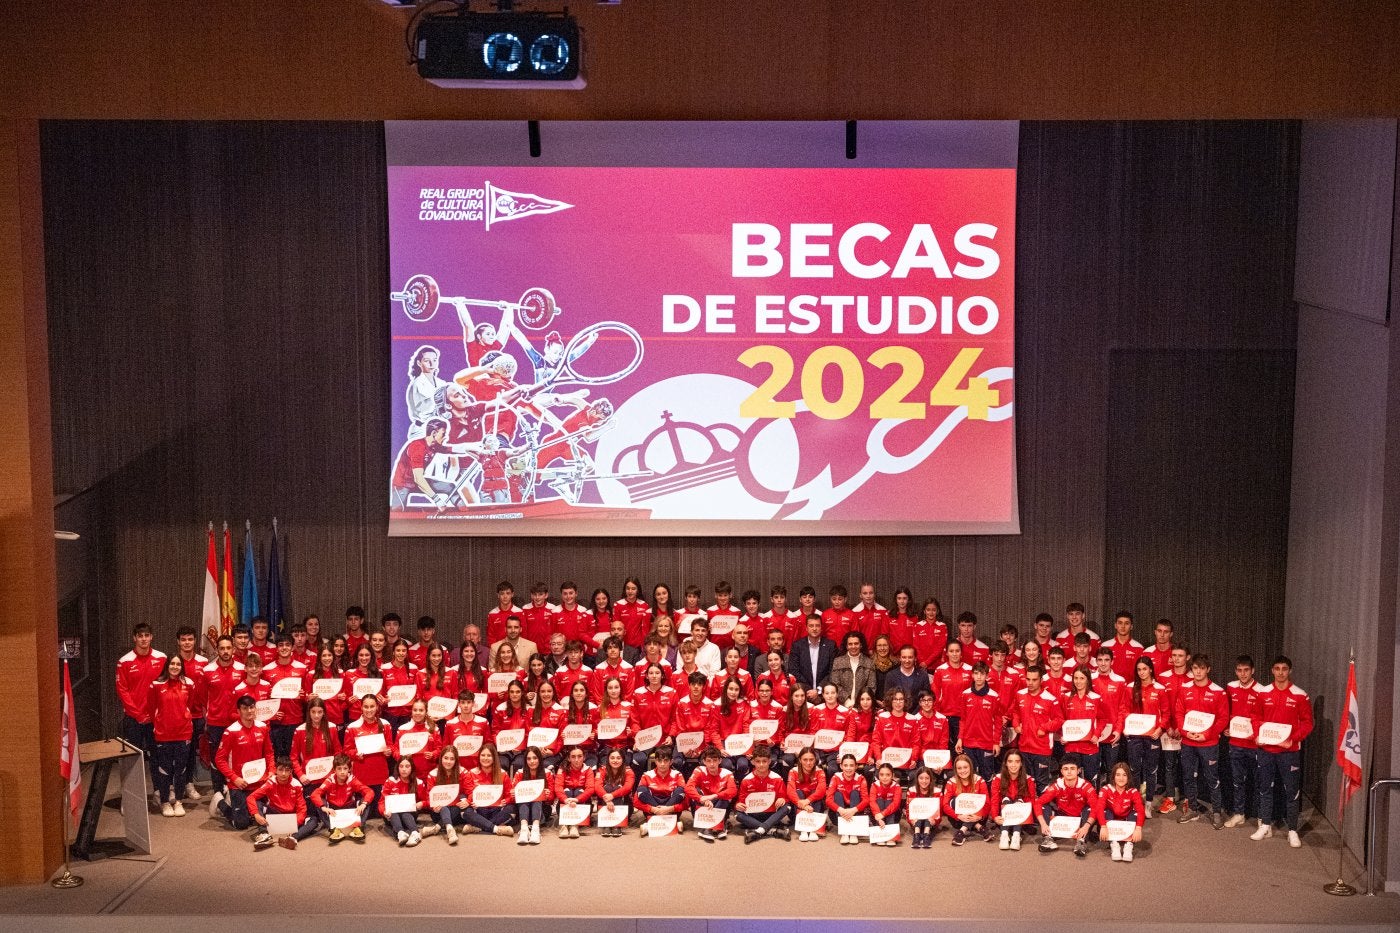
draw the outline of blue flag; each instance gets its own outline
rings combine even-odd
[[[285,631],[281,562],[279,556],[277,522],[274,518],[268,567],[267,590],[267,614],[272,632],[279,633]]]
[[[251,534],[251,522],[245,524],[244,566],[239,607],[240,611],[240,621],[247,626],[253,616],[260,614],[259,596],[253,540]]]

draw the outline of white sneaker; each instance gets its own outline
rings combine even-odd
[[[1247,821],[1243,814],[1237,813],[1229,818],[1224,824],[1224,828],[1233,828],[1241,826]]]
[[[399,831],[396,836],[398,844],[402,846],[406,844],[409,838],[409,834],[403,831]]]
[[[1010,843],[1010,849],[1014,851],[1019,851],[1021,844],[1021,834],[1018,830],[1012,833]]]
[[[1122,862],[1133,862],[1133,842],[1125,842],[1122,846]]]
[[[194,801],[198,801],[201,797],[200,793],[193,782],[190,782],[185,785],[184,796],[186,800]]]
[[[1151,799],[1150,798],[1145,801],[1145,818],[1150,819],[1154,817],[1154,807]]]
[[[426,838],[437,834],[441,831],[441,827],[435,821],[427,824],[420,829],[421,838]]]
[[[575,825],[569,827],[569,838],[575,839],[579,838],[579,834],[578,827]]]
[[[565,826],[560,826],[558,836],[561,839],[565,839],[569,838],[569,827]],[[528,835],[528,831],[526,834]]]
[[[534,845],[540,845],[540,830],[538,821],[532,821],[530,827],[529,840],[529,844]]]
[[[1303,845],[1297,831],[1293,830],[1288,830],[1288,842],[1291,848],[1301,848]]]
[[[1272,825],[1260,819],[1259,825],[1255,832],[1249,838],[1254,841],[1260,841],[1272,837],[1273,833]]]
[[[168,802],[168,801],[161,805],[161,814],[165,817],[174,817],[175,815],[172,803]]]
[[[214,792],[211,796],[208,807],[208,811],[210,818],[216,818],[220,817],[219,804],[224,801],[224,796],[222,792]]]
[[[182,817],[186,815],[186,812],[181,801],[176,799],[171,806],[175,817]]]
[[[1000,834],[998,846],[999,850],[1010,850],[1010,832],[1004,829]]]
[[[1121,851],[1122,847],[1120,842],[1116,841],[1112,841],[1110,845],[1111,853],[1111,860],[1115,862],[1122,861],[1122,855]]]
[[[445,830],[446,839],[448,844],[454,846],[458,843],[458,835],[455,827],[451,825],[448,825]]]
[[[528,825],[524,825],[517,837],[517,845],[521,846],[525,846],[529,844],[531,834]]]
[[[406,847],[412,847],[417,846],[421,841],[421,834],[417,831],[413,831],[408,836]]]

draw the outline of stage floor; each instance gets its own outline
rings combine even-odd
[[[1149,821],[1133,864],[1114,864],[1103,846],[1081,861],[1066,847],[1045,855],[1028,846],[1015,853],[978,840],[954,849],[945,830],[929,851],[841,846],[833,836],[815,844],[763,839],[746,847],[740,834],[710,845],[690,833],[661,839],[601,838],[591,829],[580,840],[561,840],[547,830],[540,846],[521,847],[505,837],[466,836],[453,848],[439,835],[403,850],[375,824],[366,842],[330,846],[324,837],[307,840],[295,853],[278,847],[255,853],[246,834],[231,832],[197,805],[182,819],[151,815],[153,854],[74,864],[85,885],[66,892],[43,885],[0,889],[0,927],[30,931],[72,927],[75,916],[99,916],[105,930],[183,930],[273,922],[273,929],[381,929],[386,917],[400,927],[441,929],[441,917],[474,917],[473,930],[495,933],[549,925],[566,933],[810,931],[818,919],[823,930],[925,930],[932,919],[943,929],[990,930],[1030,922],[1037,931],[1233,925],[1237,929],[1400,930],[1400,896],[1334,898],[1321,891],[1337,870],[1337,839],[1328,823],[1308,811],[1301,850],[1290,849],[1283,835],[1258,843],[1248,840],[1248,828],[1214,831],[1207,822],[1177,825],[1173,814]],[[120,816],[108,809],[98,838],[120,834]],[[1361,869],[1353,860],[1345,878],[1361,888]]]

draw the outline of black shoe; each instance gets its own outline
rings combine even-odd
[[[1076,857],[1081,858],[1087,857],[1087,848],[1086,844],[1082,839],[1075,844],[1074,853]]]
[[[769,835],[780,839],[786,841],[790,840],[791,836],[791,830],[785,827],[781,827],[772,831]]]
[[[697,835],[707,843],[715,843],[715,835],[709,830],[698,830]]]
[[[1201,812],[1188,806],[1184,808],[1182,813],[1177,820],[1178,824],[1185,824],[1199,820],[1201,816]]]
[[[953,836],[952,843],[953,846],[962,846],[965,842],[967,834],[965,830],[961,829],[958,829]]]
[[[756,841],[759,837],[758,833],[754,830],[749,830],[745,832],[744,839],[744,844],[749,845]]]

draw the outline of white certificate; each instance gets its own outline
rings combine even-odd
[[[489,675],[487,685],[487,689],[489,693],[504,693],[507,689],[510,683],[519,680],[517,674],[510,672],[497,672]]]
[[[629,807],[617,803],[610,811],[605,805],[600,804],[596,813],[597,819],[597,825],[601,828],[608,828],[628,825]]]
[[[753,736],[749,733],[737,733],[724,738],[724,751],[727,756],[739,756],[747,754],[753,746]]]
[[[458,704],[456,700],[450,697],[432,697],[427,702],[427,712],[429,717],[435,720],[440,720],[449,718],[456,712]]]
[[[587,821],[590,809],[588,805],[566,801],[560,803],[558,810],[558,821],[560,826],[575,826],[582,825]]]
[[[530,803],[536,801],[544,793],[544,779],[520,780],[514,787],[513,794],[517,803]]]
[[[1130,841],[1136,829],[1136,821],[1126,820],[1108,820],[1104,825],[1104,835],[1108,842],[1119,842]]]
[[[798,754],[804,748],[812,746],[815,738],[813,734],[801,733],[791,733],[785,737],[783,745],[783,751],[788,754]]]
[[[269,699],[257,700],[255,708],[255,719],[259,722],[267,722],[277,715],[281,707],[281,700]]]
[[[496,736],[496,744],[499,751],[506,752],[513,752],[519,750],[525,742],[525,729],[509,729],[500,731]]]
[[[399,757],[413,756],[421,752],[428,746],[431,734],[427,732],[409,732],[405,731],[400,734],[398,742]]]
[[[677,813],[660,815],[653,815],[646,822],[648,838],[659,838],[675,834],[677,830]]]
[[[726,812],[723,808],[700,806],[694,812],[694,828],[698,830],[712,829],[721,825],[725,821]]]
[[[386,696],[387,705],[395,707],[408,705],[415,699],[417,691],[416,684],[403,684],[390,687]]]
[[[1140,713],[1138,714],[1129,714],[1125,719],[1124,734],[1130,736],[1145,736],[1158,727],[1158,716],[1151,714]]]
[[[982,813],[986,805],[987,799],[986,794],[966,793],[959,793],[955,799],[955,812],[958,817],[965,820],[975,819]]]
[[[941,813],[941,800],[937,797],[920,797],[909,799],[909,817],[911,821],[936,821]]]
[[[881,757],[881,763],[888,764],[897,769],[907,768],[912,762],[913,756],[913,750],[909,748],[890,747],[883,751]]]
[[[812,833],[820,831],[826,824],[827,817],[825,813],[814,811],[801,811],[794,816],[794,829],[799,833],[803,832]]]
[[[750,723],[749,732],[755,741],[766,741],[770,740],[777,734],[779,723],[775,720],[765,720],[755,720]]]
[[[1002,826],[1013,826],[1024,825],[1030,822],[1032,811],[1032,804],[1028,801],[1007,803],[1001,807]]]
[[[865,761],[869,751],[869,742],[845,742],[840,747],[838,754],[838,760],[849,754],[854,756],[858,763]]]
[[[759,792],[750,792],[745,798],[745,805],[748,812],[755,813],[763,813],[769,811],[774,805],[776,798],[775,792],[770,791],[763,791]]]
[[[414,812],[417,804],[417,796],[412,793],[403,793],[401,794],[387,794],[384,798],[385,812],[389,814]]]
[[[242,778],[247,784],[252,785],[262,781],[266,773],[266,760],[259,758],[245,763],[240,770],[240,774]]]
[[[1291,734],[1292,728],[1290,724],[1271,722],[1266,722],[1261,724],[1258,741],[1260,745],[1270,745],[1274,746],[1286,744]]]
[[[287,677],[278,680],[273,684],[270,696],[276,699],[298,699],[302,691],[301,678],[293,677]]]
[[[1162,751],[1180,751],[1182,747],[1182,742],[1180,738],[1173,738],[1164,731],[1160,740]]]
[[[1204,733],[1211,728],[1215,720],[1214,714],[1193,710],[1186,713],[1183,719],[1182,728],[1183,733]]]
[[[525,745],[533,745],[537,748],[546,748],[554,744],[554,740],[559,737],[559,730],[545,726],[537,726],[529,731],[529,741],[525,741]]]
[[[593,725],[586,723],[567,724],[563,731],[563,746],[576,746],[585,743],[593,736]]]
[[[312,681],[311,694],[324,700],[330,700],[341,692],[343,681],[336,678],[323,678]]]
[[[838,835],[845,836],[869,836],[869,819],[865,814],[859,814],[849,820],[838,816]]]
[[[661,725],[656,725],[638,731],[634,737],[634,748],[638,751],[648,751],[654,748],[660,743],[664,733]]]
[[[601,740],[611,740],[620,737],[625,731],[627,724],[627,720],[618,718],[601,719],[597,726],[597,737]]]
[[[900,828],[898,820],[892,820],[883,826],[872,824],[869,829],[869,838],[872,843],[876,843],[892,841],[898,838]]]
[[[480,713],[485,707],[488,701],[488,695],[484,693],[475,693],[473,696],[473,713]]]
[[[266,816],[268,833],[275,836],[286,836],[294,834],[299,828],[296,813],[276,813],[268,812]]]
[[[431,807],[438,808],[451,805],[461,796],[461,787],[456,784],[445,784],[431,788],[429,795],[429,803]]]
[[[690,756],[700,748],[704,741],[706,735],[700,731],[684,732],[677,735],[676,740],[677,748],[682,755]]]
[[[1231,718],[1229,725],[1229,737],[1235,739],[1248,739],[1254,737],[1252,721],[1249,716],[1235,716]]]
[[[328,817],[332,829],[349,829],[360,825],[360,819],[356,809],[333,809],[328,811]]]
[[[469,756],[474,755],[479,751],[483,741],[483,736],[468,734],[458,735],[454,740],[453,745],[461,756]]]
[[[1093,719],[1071,719],[1063,722],[1060,732],[1062,742],[1078,742],[1088,738],[1093,728]]]
[[[304,774],[306,781],[322,780],[330,774],[333,768],[333,756],[326,756],[306,760]]]
[[[1054,838],[1061,839],[1072,838],[1078,831],[1081,825],[1079,816],[1055,816],[1049,822],[1050,835]]]
[[[367,756],[384,752],[387,747],[384,735],[381,731],[372,734],[358,735],[355,740],[356,750],[362,756]]]
[[[710,635],[726,635],[733,632],[738,622],[738,616],[727,615],[718,615],[710,620]]]
[[[481,784],[474,787],[472,795],[472,807],[489,807],[497,805],[503,796],[504,790],[503,784]]]
[[[382,688],[383,684],[382,678],[360,678],[353,683],[351,690],[351,695],[356,698],[361,698],[370,694],[378,694]]]
[[[929,749],[924,751],[922,758],[924,765],[936,771],[945,768],[951,759],[951,752],[946,749]]]
[[[844,740],[845,736],[844,730],[832,729],[823,729],[816,732],[814,738],[815,748],[819,751],[832,751],[839,747]]]

